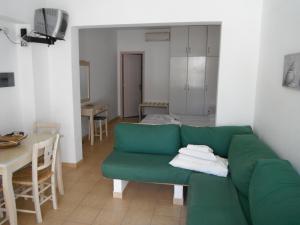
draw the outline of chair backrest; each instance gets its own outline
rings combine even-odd
[[[60,128],[60,124],[59,123],[49,122],[35,122],[33,125],[33,133],[49,133],[54,134],[59,133]]]
[[[61,135],[57,134],[56,135],[44,141],[34,144],[33,148],[32,161],[32,169],[33,179],[37,178],[38,171],[45,170],[43,169],[51,168],[51,172],[55,173],[55,166],[57,154],[58,144],[60,136]]]

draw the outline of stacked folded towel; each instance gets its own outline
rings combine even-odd
[[[170,165],[181,168],[211,174],[219,176],[226,177],[228,173],[228,160],[220,157],[214,154],[212,149],[208,146],[202,145],[188,145],[188,146],[179,150],[179,154],[171,161],[170,160]]]

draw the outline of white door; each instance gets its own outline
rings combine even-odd
[[[219,55],[220,43],[220,31],[221,27],[218,25],[214,25],[212,26],[208,26],[208,32],[207,49],[207,56],[216,57],[220,56]]]
[[[183,26],[179,27],[172,27],[171,30],[171,36],[170,49],[170,53],[171,57],[180,57],[187,56],[188,38],[188,27],[186,26]]]
[[[187,63],[188,58],[186,57],[171,57],[170,62],[170,83],[169,104],[169,111],[174,114],[185,114],[186,112],[187,96]]]
[[[192,115],[204,115],[205,113],[205,71],[206,57],[189,57],[188,60],[188,82],[187,103],[187,114]]]
[[[206,56],[207,46],[207,26],[189,26],[189,53],[188,55],[192,57],[205,56]]]
[[[215,113],[216,109],[217,96],[218,76],[218,71],[219,57],[207,57],[206,60],[206,91],[207,89],[206,96],[206,113]]]
[[[123,54],[122,60],[123,70],[123,116],[126,117],[134,117],[138,116],[138,109],[140,102],[141,104],[142,96],[142,55],[140,54]]]

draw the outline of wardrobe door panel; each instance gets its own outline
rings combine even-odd
[[[170,85],[169,104],[170,112],[176,114],[185,114],[186,112],[187,84],[187,57],[172,57],[170,60]]]
[[[207,26],[189,26],[189,51],[188,56],[195,57],[202,56],[206,56],[207,48]]]
[[[213,115],[216,111],[217,94],[218,78],[218,71],[219,57],[207,57],[206,60],[206,91],[207,89],[206,96],[206,112],[207,114],[212,113]]]
[[[170,52],[171,57],[180,57],[187,56],[188,38],[188,27],[186,26],[182,26],[178,27],[172,27],[171,30]]]
[[[192,115],[204,115],[205,113],[205,71],[206,57],[189,57],[188,60],[188,82],[187,103],[187,114]]]
[[[219,56],[220,42],[220,28],[222,28],[218,25],[213,25],[215,26],[208,26],[208,32],[207,49],[207,56],[213,57],[217,57]]]

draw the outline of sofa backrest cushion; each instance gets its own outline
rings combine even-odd
[[[165,155],[173,155],[177,154],[179,149],[181,145],[180,140],[180,129],[178,125],[151,125],[139,124],[121,123],[116,126],[115,131],[115,145],[114,149],[118,151],[136,153],[164,154]]]
[[[270,159],[268,160],[258,160],[256,167],[251,180],[249,191],[249,197],[251,216],[254,225],[265,225],[269,224],[276,225],[300,225],[300,177],[288,161],[277,159]]]
[[[233,137],[229,150],[228,158],[229,162],[229,170],[234,184],[241,194],[248,196],[250,180],[256,164],[257,160],[260,159],[277,158],[276,154],[254,134],[250,134],[248,135],[237,135]]]
[[[223,157],[227,157],[228,153],[228,148],[230,144],[232,136],[236,134],[249,134],[253,133],[250,126],[231,126],[209,127],[195,127],[183,125],[181,128],[181,141],[183,146],[187,146],[188,144],[205,145],[209,146],[213,149],[215,154]]]

